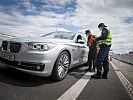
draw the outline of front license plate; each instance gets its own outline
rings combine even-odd
[[[7,53],[1,53],[1,55],[0,56],[5,59],[12,61],[14,61],[15,56]]]

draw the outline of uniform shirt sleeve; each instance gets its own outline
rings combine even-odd
[[[107,38],[108,34],[108,30],[105,28],[104,28],[101,33],[101,36],[97,37],[96,39],[97,41],[102,40],[108,39]]]

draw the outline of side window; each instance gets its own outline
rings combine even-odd
[[[83,36],[79,35],[78,34],[76,41],[76,42],[80,39],[83,41],[85,42],[83,44],[87,45],[87,41],[86,40]]]
[[[83,36],[79,35],[78,34],[76,42],[77,41],[80,39],[82,40],[82,37]]]
[[[82,39],[84,41],[84,45],[85,43],[87,46],[87,42],[85,38],[83,36]]]

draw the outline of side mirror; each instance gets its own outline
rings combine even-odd
[[[77,43],[84,44],[85,43],[84,40],[80,39],[78,39]]]

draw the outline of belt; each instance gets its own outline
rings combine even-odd
[[[104,44],[100,44],[99,47],[111,47],[111,45]]]

